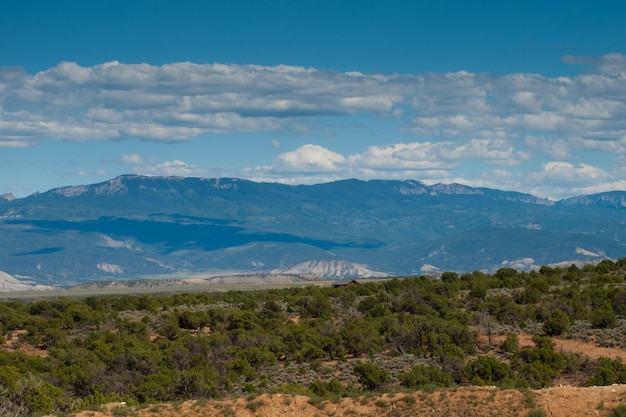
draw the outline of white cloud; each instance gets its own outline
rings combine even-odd
[[[338,170],[341,165],[345,163],[345,157],[338,153],[330,151],[318,145],[310,145],[304,145],[294,151],[283,153],[277,159],[277,168],[281,171],[316,172],[326,172]]]
[[[22,141],[55,138],[76,140],[113,139],[130,137],[159,141],[174,141],[187,140],[207,132],[221,133],[276,130],[283,128],[285,120],[306,116],[352,114],[363,111],[388,112],[402,100],[402,84],[393,77],[355,73],[343,73],[283,65],[273,66],[177,63],[160,66],[144,64],[123,64],[116,61],[90,67],[65,62],[47,70],[31,75],[18,71],[0,71],[0,136]]]
[[[520,170],[519,165],[529,157],[522,152],[513,151],[511,144],[507,141],[476,139],[464,144],[452,142],[423,142],[401,143],[383,146],[371,146],[361,153],[343,155],[317,145],[305,145],[293,151],[280,154],[274,165],[243,169],[237,175],[257,181],[272,181],[290,184],[309,184],[350,178],[371,179],[416,179],[428,184],[443,183],[458,183],[476,187],[483,187],[526,192],[545,198],[557,199],[575,195],[621,189],[626,189],[626,180],[620,180],[604,169],[583,162],[550,161],[541,165],[538,170]],[[458,175],[461,166],[471,159],[479,160],[483,165],[478,176]],[[487,170],[490,160],[492,165],[502,165],[499,169]],[[622,166],[621,162],[617,160],[615,165]]]
[[[532,186],[530,192],[537,195],[555,199],[579,195],[626,189],[626,180],[617,179],[604,169],[584,163],[575,164],[563,161],[551,161],[541,165],[541,170],[529,173],[525,179]]]
[[[277,157],[274,165],[249,168],[241,170],[238,175],[242,177],[257,181],[272,181],[290,184],[309,184],[350,178],[373,179],[404,179],[411,178],[434,182],[439,182],[450,177],[449,169],[454,165],[449,161],[436,161],[436,155],[428,155],[442,145],[427,143],[410,143],[368,148],[365,152],[359,154],[345,155],[332,151],[318,145],[306,144],[293,151],[283,153]]]
[[[76,174],[77,175],[81,177],[101,177],[103,178],[108,176],[108,173],[103,169],[99,169],[92,172],[90,171],[79,170]]]
[[[263,166],[241,171],[242,176],[289,182],[311,182],[353,177],[366,178],[413,178],[429,181],[458,182],[539,192],[543,197],[567,194],[590,187],[609,189],[619,186],[625,171],[621,164],[626,156],[626,55],[610,54],[599,57],[564,57],[565,62],[588,65],[588,71],[578,76],[558,77],[519,73],[500,75],[459,72],[419,74],[370,74],[281,65],[276,66],[175,63],[160,66],[112,62],[86,67],[67,62],[32,75],[16,68],[0,68],[0,147],[13,148],[32,146],[43,140],[59,139],[85,141],[137,138],[147,141],[169,142],[188,141],[206,133],[275,132],[271,145],[275,150],[287,145],[286,136],[314,137],[317,133],[342,140],[355,134],[341,135],[349,129],[361,131],[368,146],[342,154],[312,143],[279,155],[273,166]],[[178,160],[147,161],[138,154],[123,154],[120,160],[138,174],[206,176],[208,169]],[[360,113],[375,113],[376,117],[363,124]],[[468,175],[462,168],[474,163],[474,173]],[[594,160],[587,159],[587,151],[594,151]]]
[[[626,72],[626,56],[618,53],[608,54],[604,55],[599,59],[598,66],[600,72],[604,74],[619,74],[623,76]]]
[[[143,159],[142,156],[136,153],[131,153],[133,154],[123,154],[121,158],[122,162],[126,164],[134,165],[138,165],[143,163]]]
[[[179,160],[163,161],[151,161],[153,164],[146,164],[143,159],[139,155],[133,156],[129,157],[124,162],[133,165],[132,171],[136,174],[154,176],[163,176],[167,177],[171,176],[188,177],[208,177],[209,171],[205,168]]]
[[[410,170],[414,171],[425,170],[445,170],[451,166],[450,160],[447,156],[451,143],[416,142],[407,144],[402,143],[384,146],[371,146],[363,153],[351,155],[349,161],[353,167],[361,169],[384,170]]]
[[[32,146],[34,144],[29,141],[25,140],[0,140],[0,148],[4,147],[5,148],[24,148]]]
[[[568,162],[560,161],[551,161],[542,165],[542,171],[532,174],[536,181],[538,179],[542,182],[548,181],[571,182],[588,182],[597,183],[605,180],[610,179],[610,175],[603,169],[583,163],[576,165]]]
[[[552,139],[544,137],[530,135],[525,138],[525,144],[531,149],[537,149],[556,159],[564,159],[570,156],[570,146],[567,141],[560,139]]]
[[[157,141],[174,141],[189,140],[204,133],[273,131],[286,128],[287,120],[294,126],[304,117],[372,112],[384,114],[387,121],[402,116],[412,119],[406,130],[434,141],[466,141],[472,138],[496,138],[518,140],[531,136],[576,143],[575,139],[615,141],[626,133],[626,56],[611,53],[594,60],[596,71],[573,77],[546,77],[534,74],[508,74],[500,76],[462,71],[442,74],[386,75],[353,72],[345,73],[284,65],[274,66],[176,63],[159,66],[113,62],[88,67],[66,62],[31,76],[17,69],[3,69],[0,73],[0,137],[5,145],[15,142],[26,144],[49,138],[77,140],[121,139],[131,137]],[[574,56],[565,61],[578,62]]]
[[[519,165],[519,160],[527,158],[526,156],[514,150],[513,144],[506,140],[496,139],[481,139],[473,138],[466,142],[422,142],[402,143],[384,146],[370,146],[366,152],[350,156],[350,161],[356,166],[371,168],[392,169],[409,169],[413,170],[432,169],[448,169],[454,166],[460,161],[472,159],[482,160],[488,163],[496,165]]]

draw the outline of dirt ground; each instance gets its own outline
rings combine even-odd
[[[20,342],[19,336],[22,334],[26,334],[28,332],[25,330],[14,330],[10,332],[10,338],[4,342],[6,344],[0,345],[0,349],[5,351],[10,352],[20,351],[28,355],[34,356],[47,357],[48,355],[48,351],[39,347],[33,346],[27,343]]]
[[[467,416],[525,416],[531,413],[553,417],[567,417],[608,416],[614,407],[626,402],[626,385],[579,388],[573,387],[556,387],[533,391],[502,390],[490,387],[466,387],[444,391],[388,394],[319,402],[306,397],[280,394],[269,395],[265,394],[255,398],[219,401],[189,401],[171,404],[158,404],[139,409],[122,404],[109,404],[100,411],[85,411],[78,413],[75,417],[106,417],[129,416],[146,417],[161,416],[216,417],[220,416],[247,417],[314,417],[349,416],[360,417]],[[546,414],[539,414],[541,409]]]
[[[563,353],[579,353],[590,358],[595,359],[602,357],[607,357],[613,359],[619,358],[626,363],[626,351],[620,348],[614,347],[609,348],[600,346],[593,342],[585,342],[580,340],[555,337],[552,338],[556,345],[556,351]],[[524,333],[518,334],[520,347],[533,346],[532,335]],[[492,343],[499,344],[505,340],[506,336],[500,335],[494,335],[492,338]],[[485,335],[481,338],[485,339]]]

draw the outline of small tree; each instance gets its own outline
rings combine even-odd
[[[500,350],[504,353],[516,353],[520,348],[519,338],[517,334],[509,334],[500,346]]]
[[[373,391],[381,389],[384,384],[390,380],[390,376],[387,371],[374,364],[359,362],[354,368],[354,372],[358,377],[361,384],[367,389]]]
[[[507,380],[512,380],[513,374],[509,365],[490,356],[482,356],[469,362],[468,363],[464,370],[465,377],[471,380],[474,385],[498,385]]]
[[[454,383],[451,373],[444,372],[435,367],[423,365],[417,365],[411,369],[411,371],[400,374],[399,378],[403,386],[415,389],[419,389],[427,386],[431,386],[445,388],[452,386]]]
[[[570,321],[568,316],[563,311],[559,310],[553,310],[543,324],[543,331],[549,336],[555,336],[560,335],[569,331],[570,327]]]
[[[593,327],[602,329],[607,328],[615,327],[617,323],[617,318],[611,307],[608,306],[603,308],[597,308],[591,311],[589,319]]]
[[[331,397],[339,397],[343,395],[344,389],[341,383],[337,379],[333,378],[328,381],[323,381],[318,379],[309,384],[309,388],[315,395],[326,398]]]

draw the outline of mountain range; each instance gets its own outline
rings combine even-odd
[[[398,276],[448,271],[469,272],[475,270],[493,271],[505,267],[527,270],[541,265],[594,263],[606,258],[626,257],[626,192],[610,192],[553,201],[522,193],[452,184],[426,185],[420,181],[349,180],[313,185],[291,185],[255,182],[233,178],[214,179],[125,175],[98,184],[62,187],[20,198],[5,194],[0,197],[0,272],[24,285],[63,287],[97,281],[159,277],[183,277],[195,274],[316,274],[329,279],[377,276]]]

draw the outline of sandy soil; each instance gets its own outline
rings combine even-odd
[[[171,417],[184,415],[190,417],[236,416],[241,417],[304,417],[359,416],[365,417],[454,416],[524,416],[533,410],[542,410],[550,417],[608,416],[614,407],[626,401],[626,385],[581,388],[571,387],[555,387],[542,390],[524,392],[512,390],[504,390],[488,387],[467,387],[430,393],[420,392],[408,394],[389,394],[320,402],[310,400],[306,397],[278,394],[260,396],[256,398],[220,401],[188,401],[180,403],[154,405],[139,409],[120,404],[109,404],[100,411],[85,411],[78,413],[75,417],[109,417],[126,415],[139,417],[158,416]]]
[[[48,351],[39,347],[26,343],[20,341],[18,337],[22,334],[26,334],[28,332],[25,330],[14,330],[10,332],[10,338],[2,345],[0,345],[0,349],[10,352],[20,351],[28,355],[35,356],[44,357],[48,357]]]
[[[602,357],[608,357],[612,359],[620,358],[624,362],[626,362],[626,350],[616,347],[608,348],[600,346],[592,342],[586,342],[574,339],[569,339],[554,337],[551,339],[555,342],[557,351],[563,353],[579,353],[585,356],[595,359]],[[532,339],[532,335],[524,333],[518,334],[520,345],[521,347],[534,346]],[[505,340],[506,336],[500,335],[494,335],[492,338],[492,343],[496,344],[500,344]],[[481,339],[485,339],[484,335]]]

